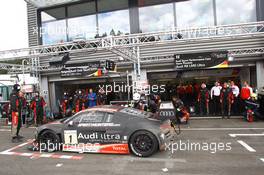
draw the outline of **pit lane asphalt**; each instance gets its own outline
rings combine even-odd
[[[55,154],[84,156],[82,160],[53,159],[54,158],[37,158],[6,155],[0,155],[0,174],[3,175],[45,175],[49,174],[68,175],[74,175],[89,174],[94,175],[105,174],[118,174],[122,175],[129,174],[145,175],[176,174],[193,174],[197,175],[218,174],[233,174],[247,175],[251,174],[258,175],[263,175],[264,169],[264,163],[261,158],[264,158],[264,136],[260,135],[264,132],[264,122],[248,123],[239,119],[231,119],[227,120],[217,119],[208,119],[204,120],[191,120],[189,125],[182,126],[182,133],[174,139],[173,143],[179,144],[180,142],[200,143],[204,142],[209,143],[231,143],[231,151],[218,151],[214,154],[209,151],[199,150],[180,150],[173,152],[168,150],[163,152],[158,153],[149,158],[139,158],[132,155],[89,154],[67,153],[60,152]],[[18,143],[11,143],[10,138],[10,130],[6,127],[0,127],[0,151],[4,151],[20,144]],[[21,134],[25,136],[25,140],[33,138],[33,128],[22,128]],[[245,147],[238,142],[239,139],[255,150],[255,152],[251,152]],[[253,135],[232,137],[228,134],[260,134],[259,136]],[[29,152],[25,146],[16,150],[18,152]]]

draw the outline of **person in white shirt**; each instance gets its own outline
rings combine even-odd
[[[240,89],[239,88],[234,82],[235,81],[231,81],[230,83],[231,87],[234,97],[234,103],[232,105],[232,113],[235,115],[239,115],[239,109],[238,111],[239,107],[239,98],[238,98],[240,93]]]
[[[220,115],[221,111],[220,96],[222,87],[221,87],[219,82],[215,82],[215,86],[213,88],[212,86],[211,93],[211,98],[213,102],[213,115]]]

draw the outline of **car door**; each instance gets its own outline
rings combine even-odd
[[[126,120],[124,120],[122,116],[119,116],[118,113],[106,113],[105,116],[105,123],[104,121],[106,128],[106,134],[107,136],[113,138],[108,142],[115,143],[122,143],[126,142],[128,138],[125,131],[126,129]]]
[[[106,129],[102,124],[105,119],[105,114],[104,112],[96,111],[89,111],[82,117],[77,125],[77,131],[78,137],[77,135],[78,142],[79,144],[96,143],[102,143]]]

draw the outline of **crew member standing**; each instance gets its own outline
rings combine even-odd
[[[105,105],[106,103],[107,98],[104,90],[100,89],[98,92],[97,103],[99,105]]]
[[[206,84],[204,83],[202,83],[200,91],[198,94],[197,100],[200,108],[200,115],[208,115],[209,113],[209,97],[210,99],[209,91],[206,87]]]
[[[89,103],[89,107],[93,107],[96,106],[97,97],[96,92],[95,94],[91,88],[89,91],[88,97]]]
[[[82,94],[81,90],[77,91],[76,90],[73,101],[74,108],[74,112],[77,113],[80,111],[81,111],[81,94]]]
[[[21,114],[21,109],[19,109],[19,97],[20,85],[16,84],[13,86],[13,90],[11,94],[10,95],[10,99],[11,113],[12,117],[11,134],[12,140],[11,140],[14,144],[14,142],[18,142],[22,141],[19,139],[21,139],[17,134],[19,130],[18,126],[20,115],[18,114]]]
[[[67,92],[64,92],[63,98],[61,103],[63,114],[64,118],[65,117],[67,113],[67,109],[69,108],[69,97]]]
[[[41,96],[40,95],[38,91],[37,91],[35,96],[32,100],[31,103],[31,107],[34,111],[34,116],[35,124],[38,126],[43,124],[44,111],[44,107],[46,104],[43,97]]]
[[[250,100],[251,96],[253,92],[253,90],[249,85],[247,81],[246,82],[245,80],[244,85],[241,90],[241,97],[243,108],[243,110],[245,110],[246,100]]]
[[[231,107],[234,101],[234,96],[231,88],[229,88],[226,82],[223,84],[223,88],[221,90],[220,98],[220,102],[222,106],[222,118],[225,118],[226,115],[229,120],[231,113]]]
[[[213,88],[212,86],[211,93],[211,98],[213,101],[213,114],[215,115],[219,115],[221,110],[220,99],[220,95],[222,87],[221,87],[219,82],[215,82],[215,86]]]
[[[148,108],[149,112],[154,113],[156,113],[158,109],[158,107],[155,101],[155,96],[152,94],[150,94],[148,98]]]
[[[231,81],[231,83],[230,83],[234,99],[234,103],[232,105],[232,112],[234,115],[238,115],[239,114],[238,110],[239,112],[238,108],[239,110],[239,98],[240,90],[238,86],[233,82],[235,81]]]

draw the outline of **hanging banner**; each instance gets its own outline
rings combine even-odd
[[[226,51],[221,51],[217,52],[208,52],[202,53],[182,54],[176,54],[175,57],[175,66],[177,70],[199,69],[208,68],[227,68],[228,66],[228,52]]]

